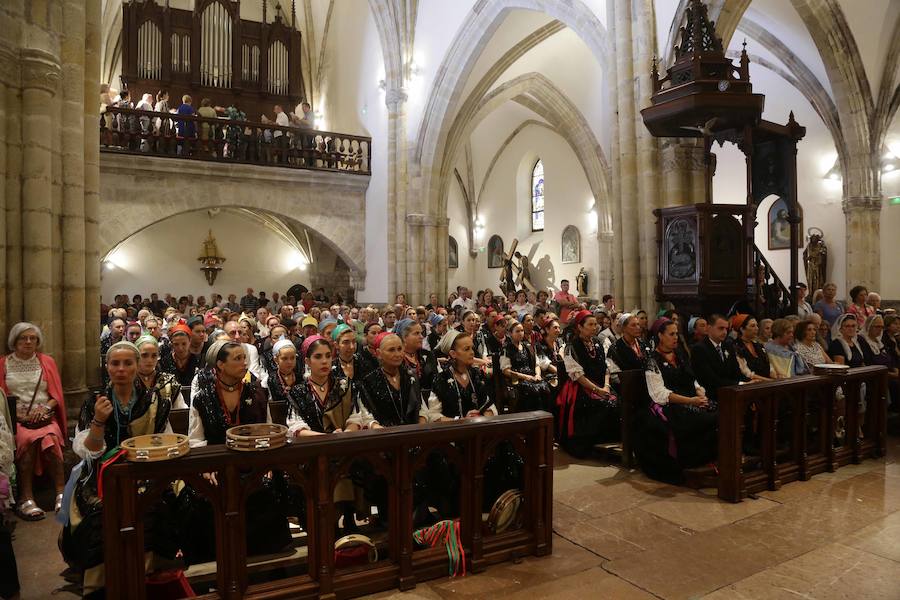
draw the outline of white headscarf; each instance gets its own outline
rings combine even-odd
[[[273,346],[272,353],[273,351],[273,356],[277,357],[281,349],[288,347],[296,349],[292,341],[285,337],[281,337]]]
[[[445,356],[449,356],[449,353],[452,348],[456,338],[462,333],[457,330],[451,328],[441,339],[436,348]]]
[[[843,337],[840,330],[844,322],[850,319],[856,320],[856,316],[846,313],[841,315],[837,318],[832,326],[831,335],[831,340],[837,340],[842,346],[845,354],[848,358],[852,357],[852,352],[849,344]],[[856,345],[855,339],[853,344]]]
[[[872,339],[869,334],[872,325],[877,318],[881,318],[881,315],[872,315],[866,318],[863,328],[863,333],[862,337],[876,356],[882,353],[884,346],[883,340],[880,336],[876,341]]]

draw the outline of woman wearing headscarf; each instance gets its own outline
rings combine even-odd
[[[353,383],[358,374],[363,370],[360,365],[360,357],[357,353],[356,331],[352,326],[342,323],[333,330],[331,335],[334,352],[333,370],[336,377],[345,377]]]
[[[475,365],[474,347],[471,334],[450,330],[443,336],[437,350],[448,357],[448,365],[434,378],[434,384],[426,404],[427,410],[427,422],[441,421],[497,414],[491,396],[492,389],[481,372]]]
[[[858,321],[855,315],[847,313],[838,317],[834,322],[831,333],[831,340],[828,350],[829,355],[835,363],[856,367],[864,366],[864,358],[858,340]]]
[[[139,394],[144,395],[148,394],[157,397],[156,401],[160,403],[167,403],[174,408],[180,398],[181,385],[172,374],[161,372],[158,367],[159,361],[159,345],[157,339],[150,335],[144,335],[134,343],[139,352],[138,375],[136,382],[136,388]]]
[[[127,439],[136,436],[172,432],[168,419],[172,406],[170,401],[156,394],[141,393],[137,379],[140,353],[136,345],[123,340],[112,345],[107,354],[107,367],[110,382],[100,394],[87,400],[82,407],[72,449],[84,462],[79,473],[88,475],[74,477],[74,490],[68,503],[61,547],[66,561],[83,571],[83,598],[102,598],[105,579],[103,567],[102,495],[98,487],[98,476],[103,458],[113,453]],[[145,548],[173,559],[177,549],[163,530],[165,522],[152,519],[149,512],[145,519]]]
[[[614,382],[618,382],[618,373],[628,370],[645,370],[650,350],[642,336],[642,332],[638,316],[627,312],[621,314],[617,319],[616,327],[621,332],[621,336],[612,344],[607,355],[607,365]]]
[[[438,359],[445,358],[439,351],[439,343],[443,336],[447,331],[447,322],[446,318],[443,314],[433,313],[428,319],[430,330],[423,344],[423,348],[427,349],[432,351]]]
[[[189,415],[188,437],[192,448],[225,444],[227,430],[233,426],[271,422],[268,404],[268,395],[248,369],[244,345],[227,339],[218,339],[210,345],[205,357],[207,368],[198,371],[198,389],[192,400]],[[247,516],[247,555],[267,554],[279,551],[290,543],[290,534],[285,517],[271,490],[265,486],[248,497],[245,512]],[[181,544],[186,564],[194,564],[215,559],[215,535],[212,511],[207,501],[188,487],[179,498],[184,510],[179,511],[183,533]],[[204,475],[213,485],[217,484],[217,473]]]
[[[357,409],[349,420],[363,428],[380,428],[420,423],[426,420],[418,381],[415,376],[403,368],[404,359],[401,339],[394,333],[382,332],[372,341],[379,363],[378,368],[366,374],[360,381],[360,395]]]
[[[758,323],[752,315],[746,314],[735,314],[730,321],[731,329],[738,335],[734,343],[734,348],[739,366],[744,376],[753,381],[770,381],[770,363],[765,347],[756,340],[759,328]]]
[[[185,405],[191,405],[191,386],[197,371],[203,366],[202,356],[190,352],[190,345],[191,331],[184,323],[177,323],[169,328],[168,335],[170,351],[163,353],[158,367],[162,373],[171,374],[184,391],[183,396]],[[178,408],[181,404],[176,402]]]
[[[517,399],[517,411],[550,410],[549,402],[550,394],[549,385],[543,380],[541,370],[537,363],[536,356],[532,348],[524,339],[524,325],[520,322],[515,322],[512,327],[500,359],[500,368],[507,381],[515,386]]]
[[[379,367],[379,362],[376,354],[375,341],[382,332],[382,326],[376,321],[370,321],[364,326],[363,330],[364,342],[363,347],[358,349],[355,364],[355,380],[360,380],[371,372],[376,371]]]
[[[559,418],[558,437],[560,445],[570,454],[577,457],[587,456],[595,444],[616,440],[620,437],[620,420],[618,402],[610,391],[608,370],[602,345],[596,338],[599,327],[597,318],[586,310],[576,312],[573,318],[573,336],[565,351],[564,360],[569,380],[557,396],[557,406]]]
[[[891,398],[897,398],[900,391],[900,385],[898,385],[898,366],[896,361],[891,355],[883,340],[884,326],[885,319],[880,315],[875,314],[867,317],[863,327],[863,331],[858,337],[863,356],[864,364],[868,366],[884,366],[888,368],[888,385]]]
[[[469,334],[472,338],[473,342],[473,350],[475,354],[475,366],[482,368],[488,368],[492,365],[490,359],[487,355],[488,353],[485,339],[485,329],[479,326],[479,317],[477,313],[471,310],[466,310],[462,316],[462,331]]]
[[[63,449],[65,445],[66,415],[61,379],[55,362],[52,357],[40,352],[44,336],[39,327],[29,322],[19,322],[11,328],[8,338],[9,355],[0,357],[0,387],[6,396],[17,397],[15,420],[19,423],[15,434],[15,453],[20,501],[18,513],[25,520],[41,520],[45,514],[35,503],[33,493],[33,476],[41,475],[46,467],[51,473],[56,490],[55,511],[60,510],[64,485],[63,458]]]
[[[395,324],[394,331],[401,340],[403,348],[404,367],[417,378],[423,402],[427,400],[431,393],[434,379],[439,369],[434,353],[422,348],[423,334],[422,327],[418,322],[411,319],[402,319]]]
[[[668,319],[661,318],[654,323],[650,330],[655,346],[646,367],[645,376],[651,402],[647,408],[641,407],[636,411],[637,436],[636,453],[644,472],[652,478],[678,484],[682,479],[682,470],[704,464],[714,459],[716,451],[717,414],[712,411],[704,389],[697,381],[691,368],[691,362],[679,347],[677,325]]]

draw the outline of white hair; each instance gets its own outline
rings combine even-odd
[[[9,333],[8,340],[8,346],[10,351],[15,351],[15,347],[18,340],[27,330],[32,329],[35,331],[38,339],[37,346],[38,350],[43,344],[43,335],[41,329],[35,324],[28,322],[20,322],[12,326]]]

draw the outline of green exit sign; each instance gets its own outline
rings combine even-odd
[[[893,197],[888,199],[888,203],[891,205],[896,205],[900,206],[900,196],[896,197]]]

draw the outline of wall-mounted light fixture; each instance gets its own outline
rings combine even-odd
[[[208,236],[202,245],[203,247],[202,255],[197,259],[202,263],[200,268],[204,273],[208,284],[212,286],[218,274],[222,269],[222,265],[226,259],[220,256],[216,241],[210,228]]]

